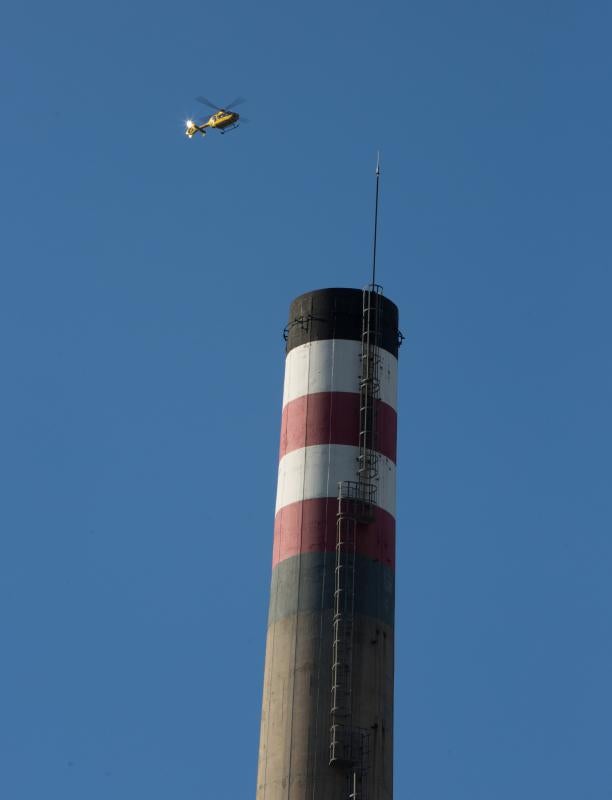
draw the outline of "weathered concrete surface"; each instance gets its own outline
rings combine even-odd
[[[339,768],[329,766],[329,744],[332,640],[333,636],[332,610],[316,613],[303,613],[280,619],[270,625],[267,638],[257,791],[257,800],[347,800],[346,775]],[[355,619],[353,691],[353,725],[370,731],[370,752],[367,800],[392,800],[393,762],[393,628],[374,619],[360,616]]]

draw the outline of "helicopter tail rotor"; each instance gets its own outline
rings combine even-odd
[[[199,132],[202,136],[206,136],[206,129],[207,125],[202,123],[202,121],[194,121],[190,119],[185,122],[185,133],[188,138],[192,138],[195,134]]]

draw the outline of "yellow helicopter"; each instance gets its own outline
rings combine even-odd
[[[221,107],[213,103],[204,97],[200,96],[195,99],[199,102],[211,108],[215,111],[208,119],[204,118],[197,122],[190,119],[185,122],[186,126],[185,133],[188,138],[192,138],[195,133],[200,132],[204,137],[207,128],[214,129],[218,129],[220,133],[224,133],[228,130],[238,127],[238,121],[242,117],[238,113],[232,110],[238,105],[245,102],[244,98],[238,98],[225,107]],[[243,123],[247,121],[244,117],[242,119]]]

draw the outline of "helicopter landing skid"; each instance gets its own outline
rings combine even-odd
[[[225,134],[225,133],[238,128],[240,124],[236,124],[231,126],[226,128],[226,129],[218,131],[223,135]]]

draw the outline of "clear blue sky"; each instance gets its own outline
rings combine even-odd
[[[369,278],[375,150],[383,153],[378,277],[398,306],[406,339],[400,355],[396,752],[397,800],[601,800],[612,797],[611,372],[612,6],[603,0],[348,2],[5,2],[0,13],[1,178],[0,393],[0,794],[7,800],[235,800],[254,797],[284,356],[282,336],[289,300],[305,290],[336,285],[362,286]],[[241,93],[251,124],[227,135],[187,141],[182,120],[198,112],[198,93],[225,103]]]

